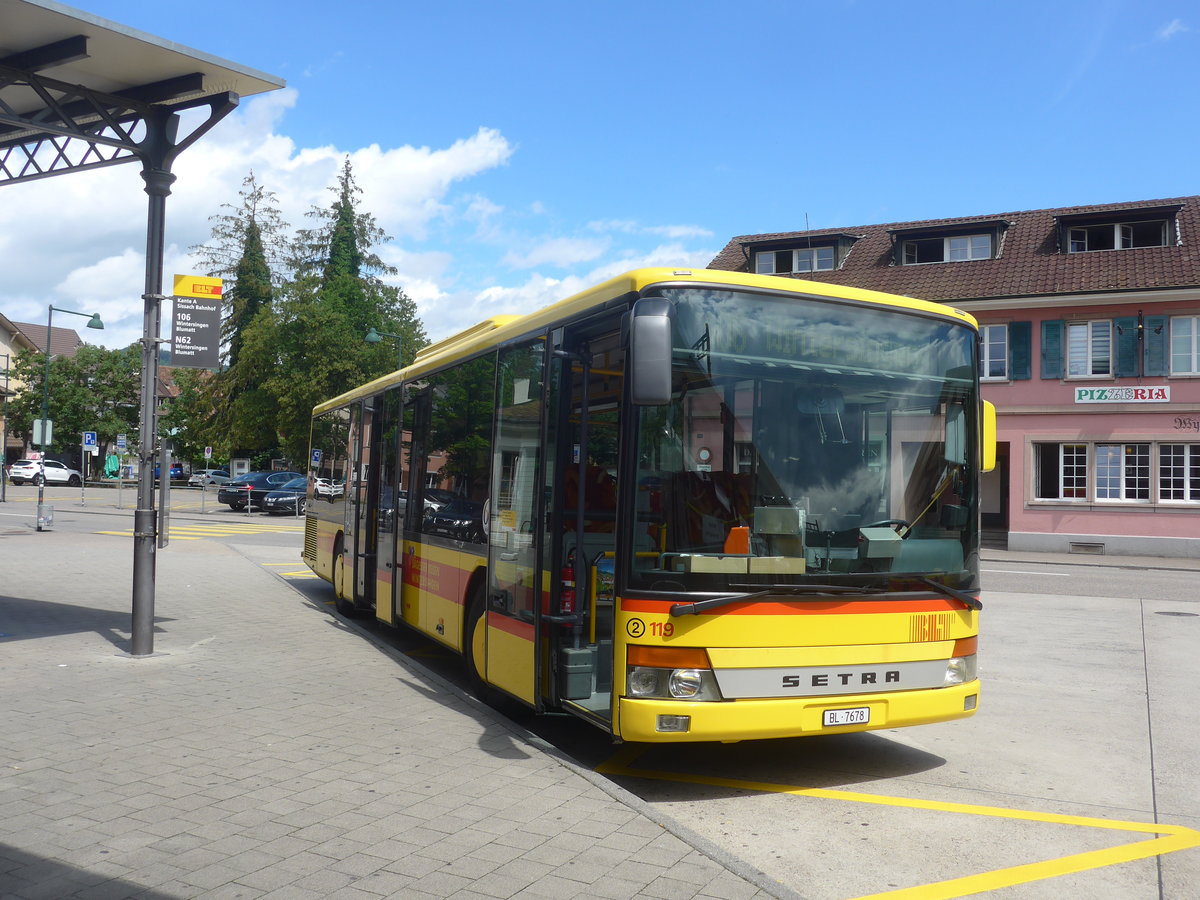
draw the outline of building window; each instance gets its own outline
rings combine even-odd
[[[1171,374],[1200,374],[1200,316],[1177,316],[1170,319],[1170,347],[1171,359],[1170,370]]]
[[[755,270],[757,274],[787,274],[818,271],[832,271],[835,267],[835,246],[819,246],[809,248],[774,251],[760,251],[755,253]]]
[[[1200,501],[1200,444],[1165,444],[1159,446],[1159,480],[1158,499],[1165,501]]]
[[[1101,500],[1150,500],[1150,444],[1097,444],[1096,449],[1096,499]]]
[[[1087,499],[1087,444],[1079,444],[1035,443],[1035,498],[1040,499]]]
[[[988,234],[973,235],[905,240],[902,245],[904,265],[965,261],[992,258],[992,235]]]
[[[1200,444],[1080,442],[1067,443],[1034,443],[1034,499],[1105,502],[1144,501],[1200,503]],[[1157,459],[1157,469],[1152,464]]]
[[[1008,326],[1005,324],[981,326],[980,378],[985,379],[1006,379],[1008,375]]]
[[[1067,324],[1068,377],[1081,377],[1107,375],[1112,375],[1111,344],[1111,322],[1106,320]]]
[[[1151,221],[1107,223],[1072,227],[1068,228],[1069,240],[1069,252],[1074,253],[1121,249],[1132,249],[1146,247],[1161,247],[1167,245],[1168,224],[1164,219]]]

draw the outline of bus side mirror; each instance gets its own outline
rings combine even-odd
[[[674,306],[663,297],[645,297],[635,302],[630,316],[629,363],[631,398],[635,405],[663,405],[670,402],[672,395],[672,324]]]
[[[997,431],[996,407],[990,402],[985,400],[981,402],[982,410],[982,433],[981,456],[981,469],[984,473],[993,471],[996,465]]]

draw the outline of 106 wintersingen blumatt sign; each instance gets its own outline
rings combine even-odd
[[[188,275],[174,275],[172,348],[171,363],[176,366],[200,368],[217,368],[219,364],[222,305],[222,279]]]

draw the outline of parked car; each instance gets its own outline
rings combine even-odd
[[[229,481],[219,487],[218,501],[227,504],[234,510],[246,509],[248,503],[252,507],[260,507],[266,495],[271,491],[281,487],[289,481],[303,476],[299,472],[289,471],[285,472],[251,472]]]
[[[423,498],[424,506],[426,511],[439,509],[453,500],[458,496],[451,491],[433,488],[426,488],[423,492]]]
[[[10,481],[15,485],[27,483],[42,484],[44,464],[44,477],[46,483],[57,483],[77,486],[81,484],[83,479],[80,472],[58,461],[52,460],[43,460],[21,459],[11,465],[8,471]]]
[[[439,508],[427,510],[422,523],[422,530],[426,533],[443,535],[459,540],[481,543],[485,540],[482,519],[483,504],[460,497],[455,497]]]
[[[221,469],[204,469],[193,473],[188,480],[188,484],[192,486],[201,486],[213,484],[221,485],[232,479],[228,471]]]
[[[289,481],[280,487],[267,493],[262,503],[262,510],[269,514],[280,514],[303,515],[305,511],[308,478],[301,476]]]
[[[185,475],[183,463],[178,462],[171,462],[169,469],[169,478],[173,481],[180,481],[184,479]],[[155,470],[155,478],[160,478],[160,466],[156,463]]]
[[[343,492],[343,485],[334,483],[331,479],[319,477],[315,479],[314,490],[315,495],[319,497],[325,497],[331,499],[336,496],[340,496]]]

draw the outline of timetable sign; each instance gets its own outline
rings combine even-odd
[[[171,364],[176,366],[214,369],[219,368],[222,307],[219,285],[215,293],[205,297],[177,295],[173,298],[174,309],[172,339]],[[210,281],[219,281],[219,279],[206,279]],[[176,279],[178,287],[179,275]]]

